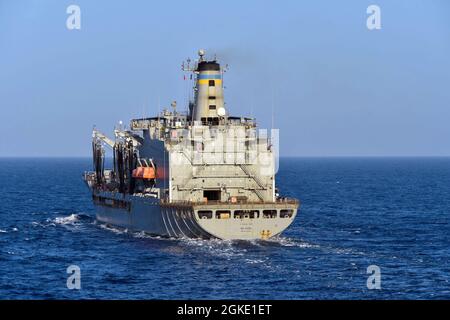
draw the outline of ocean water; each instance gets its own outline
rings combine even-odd
[[[302,205],[296,220],[280,238],[268,241],[221,241],[162,239],[108,227],[95,221],[89,193],[81,178],[81,173],[91,167],[90,159],[0,159],[0,299],[426,299],[450,299],[450,158],[301,158],[282,159],[277,183],[282,193],[301,199]],[[69,265],[79,265],[81,272],[81,290],[69,290],[66,285],[68,275],[66,271]],[[367,267],[377,265],[381,272],[381,289],[369,290],[367,286]]]

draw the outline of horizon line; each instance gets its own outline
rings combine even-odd
[[[279,158],[450,158],[450,155],[294,155],[296,156],[288,155],[283,156],[279,156]],[[0,154],[0,159],[91,159],[93,156],[72,156],[52,155],[48,156],[44,155],[36,156],[29,155],[23,156],[16,156],[12,155],[2,156]],[[111,157],[106,157],[107,159],[110,158],[112,159],[112,155]]]

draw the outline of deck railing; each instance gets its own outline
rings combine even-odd
[[[193,202],[194,201],[173,200],[175,201],[161,200],[161,204],[172,205],[188,205],[190,206],[195,205],[252,205],[275,204],[290,204],[294,205],[299,204],[299,200],[292,198],[279,198],[275,202],[271,201],[252,201],[240,200],[235,202],[229,201],[223,201],[213,200]]]

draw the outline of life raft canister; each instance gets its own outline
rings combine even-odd
[[[155,171],[153,167],[138,167],[132,171],[132,176],[133,178],[144,179],[155,179],[156,177]]]

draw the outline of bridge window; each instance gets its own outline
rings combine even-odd
[[[211,87],[215,87],[215,80],[209,80],[209,86]]]
[[[263,218],[276,218],[277,215],[277,211],[275,210],[263,210]]]
[[[285,209],[280,211],[280,217],[283,218],[291,218],[293,214],[293,210],[291,209],[287,210],[289,209]]]
[[[209,110],[216,110],[216,105],[209,105]]]
[[[212,211],[206,210],[200,210],[202,211],[198,211],[198,217],[201,219],[211,219],[212,217]]]

